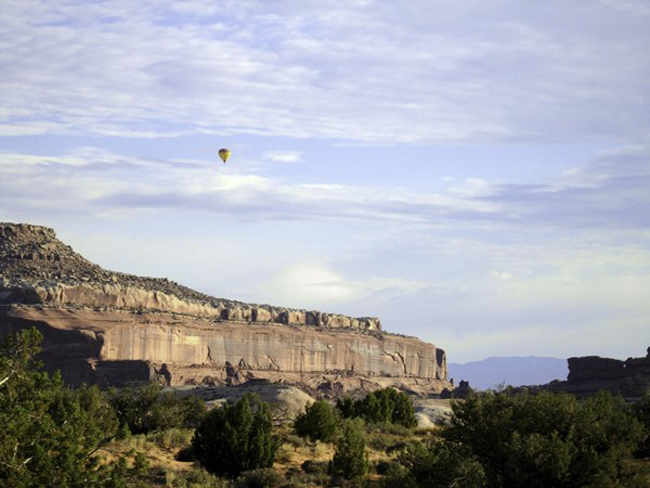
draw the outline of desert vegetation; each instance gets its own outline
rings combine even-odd
[[[272,467],[279,444],[279,438],[273,435],[273,426],[269,406],[255,395],[247,394],[238,402],[211,410],[199,424],[192,439],[192,451],[197,461],[208,471],[217,475],[234,478],[246,471]]]
[[[192,487],[302,487],[306,486],[429,487],[650,487],[650,394],[633,404],[604,392],[583,401],[565,394],[514,392],[507,389],[471,395],[466,400],[452,402],[453,414],[447,426],[417,430],[412,402],[406,394],[389,389],[375,391],[362,398],[340,400],[335,407],[323,400],[316,401],[290,423],[275,422],[272,407],[253,395],[209,411],[197,397],[179,397],[155,384],[105,391],[93,387],[72,389],[64,385],[59,376],[39,372],[36,357],[41,336],[35,329],[6,337],[0,351],[0,486],[15,487],[60,486],[137,487],[145,486]]]

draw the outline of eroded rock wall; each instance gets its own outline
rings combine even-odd
[[[0,323],[5,334],[35,325],[45,336],[43,355],[48,364],[59,367],[67,365],[64,375],[68,381],[77,384],[84,382],[112,384],[153,379],[163,366],[170,372],[166,382],[173,384],[200,383],[213,381],[226,383],[255,378],[264,378],[275,381],[320,378],[327,376],[381,378],[385,381],[417,385],[419,381],[436,389],[446,385],[446,359],[443,351],[418,339],[384,334],[364,334],[351,330],[327,330],[260,323],[215,322],[167,313],[81,310],[23,306],[0,308]],[[133,367],[132,377],[118,369],[123,361],[123,370]]]
[[[43,357],[50,369],[60,369],[70,383],[122,384],[129,381],[162,380],[171,384],[223,382],[234,383],[253,378],[305,383],[315,390],[321,388],[335,390],[371,382],[376,385],[391,385],[432,392],[448,386],[445,352],[415,338],[383,333],[379,320],[371,317],[354,318],[338,314],[244,303],[205,295],[166,279],[147,278],[108,271],[88,261],[57,239],[53,230],[37,226],[0,223],[0,335],[35,325],[45,334]]]

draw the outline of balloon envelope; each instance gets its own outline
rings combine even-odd
[[[226,162],[230,156],[231,152],[230,150],[226,148],[221,148],[218,153],[223,162],[226,163]]]

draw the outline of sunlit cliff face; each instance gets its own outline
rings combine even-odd
[[[57,239],[53,230],[31,225],[0,224],[0,335],[35,326],[44,334],[43,356],[47,369],[63,369],[66,381],[73,383],[121,384],[129,379],[153,380],[165,364],[167,384],[227,383],[241,382],[254,378],[293,383],[312,388],[338,381],[337,392],[391,385],[417,390],[421,393],[438,392],[448,386],[445,352],[415,338],[383,333],[378,319],[245,303],[211,297],[165,279],[149,278],[107,271],[88,261]]]

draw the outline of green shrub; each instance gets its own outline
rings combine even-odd
[[[368,422],[373,423],[389,423],[401,425],[407,428],[414,428],[417,424],[413,405],[411,400],[406,393],[398,391],[392,388],[385,388],[368,393],[364,399],[355,401],[348,398],[338,401],[336,407],[342,417],[347,418],[361,417]]]
[[[422,485],[419,485],[411,475],[407,471],[403,470],[395,473],[388,474],[382,481],[380,486],[383,488],[421,488]],[[455,484],[450,486],[456,486]],[[461,485],[457,485],[460,487]]]
[[[484,470],[478,459],[460,445],[442,441],[433,443],[427,447],[419,443],[409,445],[399,456],[400,463],[407,468],[411,479],[415,481],[417,486],[425,486],[433,488],[446,488],[450,486],[461,486],[465,488],[479,488],[485,486],[486,480]]]
[[[640,445],[636,455],[640,457],[650,457],[650,392],[648,392],[632,406],[632,411],[636,418],[640,421],[644,428],[644,433],[645,439]]]
[[[186,471],[167,471],[165,478],[166,486],[173,488],[227,488],[231,485],[227,480],[213,476],[205,470],[199,469],[193,469]]]
[[[400,474],[404,472],[403,466],[399,463],[395,461],[387,460],[379,460],[374,465],[374,470],[377,474],[385,476],[394,475]]]
[[[570,395],[544,392],[537,395],[527,394],[514,394],[504,391],[469,396],[466,401],[452,404],[453,412],[449,427],[442,433],[451,443],[444,449],[453,449],[449,446],[461,446],[483,466],[489,486],[565,487],[598,486],[619,486],[633,475],[627,471],[632,453],[643,438],[643,431],[639,422],[630,413],[622,398],[603,392],[590,399],[580,402]],[[437,453],[438,458],[443,455],[453,457],[454,453]]]
[[[191,445],[189,445],[180,449],[177,453],[175,457],[176,460],[182,462],[192,462],[196,460],[193,449]]]
[[[390,450],[397,443],[401,443],[398,441],[396,441],[396,437],[392,435],[388,435],[384,434],[379,431],[372,431],[366,433],[366,437],[367,445],[371,448],[377,451],[386,451]]]
[[[271,468],[280,440],[272,434],[272,423],[268,404],[260,400],[259,396],[249,393],[236,403],[229,403],[220,408],[215,408],[207,414],[196,430],[191,444],[197,460],[211,473],[232,478],[239,476],[242,472],[260,468]]]
[[[238,478],[235,484],[235,488],[276,488],[284,484],[284,479],[278,472],[271,468],[262,468],[245,472]]]
[[[73,390],[64,385],[59,374],[50,375],[37,371],[38,363],[33,360],[38,351],[42,336],[35,328],[6,337],[0,347],[0,484],[4,487],[63,486],[125,486],[126,480],[132,477],[140,476],[147,467],[143,457],[133,453],[122,456],[112,463],[101,463],[96,454],[98,450],[118,435],[118,420],[102,394],[96,387]],[[127,457],[135,456],[134,463],[127,463]]]
[[[403,437],[414,433],[412,427],[407,427],[402,424],[398,423],[386,422],[376,423],[375,425],[379,433],[386,434],[401,437]]]
[[[337,441],[334,456],[329,465],[328,470],[329,474],[349,480],[361,478],[367,473],[369,465],[365,445],[365,440],[361,431],[351,422],[344,423],[342,434]]]
[[[304,473],[311,474],[326,474],[328,470],[328,462],[325,461],[307,460],[301,464],[301,468]]]
[[[108,394],[109,402],[117,414],[121,425],[127,426],[132,434],[148,433],[157,430],[163,430],[182,427],[195,428],[206,413],[205,403],[198,397],[177,397],[173,392],[164,392],[161,385],[154,383],[150,383],[143,386],[135,386],[118,389],[111,389]]]
[[[337,416],[330,404],[323,400],[318,400],[306,407],[305,413],[298,415],[294,423],[294,427],[297,434],[301,437],[307,437],[313,441],[330,442],[336,435],[339,421]]]
[[[193,395],[188,395],[178,400],[180,403],[180,412],[182,419],[181,427],[191,429],[196,429],[208,411],[204,400],[197,396]]]
[[[190,444],[193,433],[193,431],[186,429],[173,428],[161,431],[160,430],[147,434],[146,439],[151,442],[164,449],[170,449],[184,447]]]
[[[353,418],[357,416],[357,410],[356,408],[357,402],[349,397],[337,400],[336,407],[339,413],[342,418]]]

